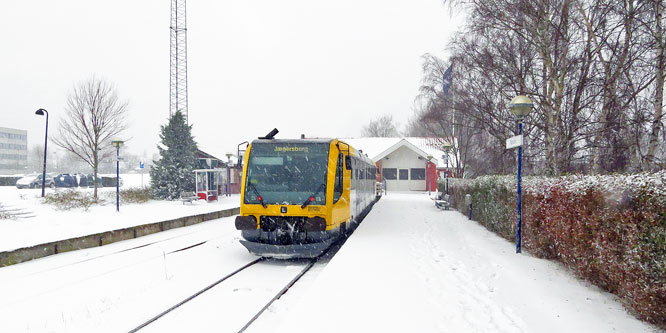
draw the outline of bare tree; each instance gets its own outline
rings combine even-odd
[[[664,90],[664,82],[666,78],[666,41],[664,38],[663,16],[664,2],[661,0],[650,1],[653,8],[653,17],[654,23],[648,26],[649,33],[654,41],[655,57],[656,68],[655,79],[654,108],[654,112],[651,123],[651,127],[646,156],[646,159],[650,168],[655,168],[657,160],[656,154],[660,143],[659,137],[661,131],[663,134],[663,126],[662,122],[663,114]]]
[[[389,114],[385,114],[374,120],[364,127],[361,135],[365,137],[394,137],[399,135],[396,124],[394,123],[393,116]]]
[[[128,102],[119,100],[114,86],[106,81],[94,77],[74,87],[72,94],[68,95],[65,119],[60,125],[59,134],[53,141],[58,146],[74,154],[92,168],[94,183],[94,198],[97,198],[97,174],[101,160],[112,155],[111,139],[119,135],[127,128],[126,117]]]
[[[465,7],[470,14],[463,31],[455,35],[449,45],[451,56],[444,61],[425,55],[424,82],[417,100],[417,109],[408,129],[412,132],[428,127],[434,136],[444,138],[455,137],[458,146],[468,152],[463,164],[468,174],[503,173],[510,171],[515,162],[512,152],[504,150],[504,141],[516,131],[515,119],[505,105],[516,95],[527,95],[534,101],[535,109],[525,121],[524,131],[529,140],[523,152],[527,171],[553,175],[571,172],[621,172],[663,168],[664,137],[663,122],[663,99],[666,62],[662,16],[664,1],[582,0],[441,0],[448,5]],[[444,64],[454,63],[456,69],[448,95],[441,90]]]

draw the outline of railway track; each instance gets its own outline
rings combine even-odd
[[[131,333],[136,332],[163,317],[174,310],[182,306],[196,297],[202,294],[235,275],[244,270],[260,262],[265,260],[265,258],[261,257],[247,264],[227,275],[200,290],[164,311],[157,315],[149,319],[141,324],[135,328],[129,331]]]
[[[57,264],[48,268],[34,271],[19,277],[20,278],[25,278],[42,273],[49,272],[82,264],[116,255],[123,254],[134,251],[147,248],[153,246],[159,246],[175,240],[182,240],[184,244],[175,246],[169,245],[173,249],[166,250],[161,254],[155,257],[172,254],[227,236],[232,233],[227,233],[213,237],[199,237],[205,235],[207,231],[194,231],[173,236],[145,242],[137,245],[127,246],[119,249],[78,260]],[[139,239],[128,240],[131,241],[138,241]],[[93,249],[98,250],[101,248],[94,248]],[[112,245],[121,245],[117,243]]]
[[[325,257],[331,257],[342,245],[346,238],[333,243],[328,249],[318,256],[309,260],[299,271],[296,275],[292,278],[276,293],[272,297],[268,302],[262,303],[264,305],[242,326],[238,332],[243,332],[247,329],[277,300],[289,291],[290,288],[297,282],[318,262]],[[128,332],[132,333],[137,332],[154,323],[175,310],[180,308],[197,297],[211,290],[215,287],[237,275],[260,263],[269,261],[282,263],[282,260],[274,260],[263,257],[257,259],[246,264],[216,281],[199,290],[186,298],[142,323]]]
[[[15,289],[25,290],[25,292],[5,295],[0,303],[0,308],[10,306],[28,299],[33,299],[65,289],[72,289],[79,285],[83,285],[93,280],[125,270],[130,270],[158,260],[164,261],[172,255],[183,252],[232,235],[234,231],[218,234],[212,236],[208,230],[184,233],[145,241],[137,244],[135,239],[131,245],[113,244],[112,249],[95,248],[91,253],[97,253],[84,259],[81,255],[75,255],[73,259],[67,258],[67,254],[74,254],[74,252],[65,253],[65,258],[50,258],[46,265],[37,265],[35,270],[30,269],[30,264],[27,271],[23,270],[9,271],[0,276],[0,283],[11,283],[11,281],[20,281],[20,283],[13,283]]]

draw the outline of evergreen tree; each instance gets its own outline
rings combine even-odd
[[[151,183],[151,194],[155,198],[172,200],[178,198],[183,191],[195,191],[195,175],[193,171],[197,166],[197,160],[195,155],[197,151],[197,145],[191,134],[192,126],[186,124],[182,113],[179,111],[169,118],[168,126],[161,126],[160,138],[162,146],[158,145],[160,160],[153,162],[154,164],[150,171]]]

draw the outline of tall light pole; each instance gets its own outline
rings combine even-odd
[[[37,115],[46,115],[46,125],[45,134],[44,155],[43,165],[42,186],[42,191],[41,196],[44,197],[45,195],[45,186],[46,166],[47,150],[48,128],[48,114],[47,110],[40,108],[34,113]]]
[[[226,196],[230,196],[231,195],[231,191],[230,187],[231,183],[230,181],[231,169],[230,157],[234,155],[233,154],[229,152],[227,152],[226,155],[228,159],[227,168],[227,182],[225,191],[226,193],[225,194]]]
[[[426,184],[428,189],[429,197],[431,194],[431,182],[429,168],[431,168],[431,161],[433,157],[432,155],[427,155],[426,172]]]
[[[533,104],[529,97],[522,95],[520,95],[513,98],[508,106],[510,110],[516,117],[518,124],[519,135],[522,141],[522,132],[523,120],[533,108]],[[522,154],[522,143],[518,148],[518,159],[517,182],[517,212],[516,235],[516,253],[521,253],[521,241],[522,213],[521,190]]]
[[[445,189],[447,196],[449,193],[449,185],[448,181],[449,171],[449,167],[448,150],[446,156],[442,156],[445,157],[446,163],[445,179],[446,179]]]
[[[120,181],[119,174],[119,150],[121,146],[122,146],[124,142],[120,139],[119,138],[115,138],[112,140],[112,144],[115,148],[116,147],[117,153],[117,157],[116,161],[117,167],[116,191],[116,199],[117,203],[116,208],[117,208],[117,212],[119,212],[119,179]]]
[[[447,196],[449,193],[449,180],[448,182],[449,174],[449,155],[451,147],[451,143],[446,143],[443,148],[444,148],[445,155],[442,155],[442,158],[445,159],[446,163],[446,167],[445,178],[446,180],[445,189]]]

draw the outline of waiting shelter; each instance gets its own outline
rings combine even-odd
[[[208,202],[218,200],[218,196],[222,191],[222,187],[224,183],[224,175],[226,175],[226,169],[198,169],[194,170],[196,182],[196,193],[198,198],[205,200]]]

